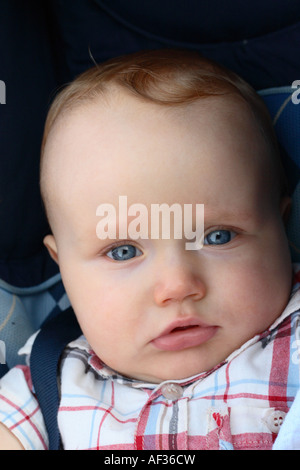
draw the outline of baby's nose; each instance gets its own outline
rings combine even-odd
[[[187,298],[195,301],[200,300],[206,295],[206,289],[204,281],[200,277],[191,267],[180,264],[175,265],[164,268],[158,275],[154,289],[154,297],[156,304],[162,306],[173,301],[176,302],[181,302]]]

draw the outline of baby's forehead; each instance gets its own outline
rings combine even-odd
[[[234,116],[238,119],[232,120],[232,126],[237,126],[242,119],[249,126],[258,130],[259,126],[250,106],[239,95],[227,93],[223,96],[209,96],[183,105],[171,106],[157,104],[145,99],[137,98],[130,93],[116,87],[111,94],[106,94],[93,100],[79,103],[61,113],[58,117],[48,136],[46,144],[49,151],[49,143],[61,145],[62,140],[65,145],[81,138],[84,142],[85,137],[91,133],[87,132],[98,124],[99,133],[97,137],[110,131],[117,140],[117,134],[121,127],[128,129],[132,126],[137,129],[143,125],[146,119],[149,123],[154,119],[164,120],[175,126],[180,123],[181,127],[185,125],[197,132],[197,128],[189,126],[191,121],[197,121],[199,126],[212,125],[218,122],[227,122],[230,117]],[[123,140],[122,145],[127,144]]]
[[[57,188],[55,180],[64,180],[64,185],[71,192],[77,183],[82,187],[90,184],[92,176],[97,181],[97,174],[108,175],[112,178],[111,185],[119,184],[121,189],[135,172],[145,180],[154,179],[159,166],[169,159],[170,173],[176,165],[182,166],[182,170],[186,173],[194,171],[194,163],[190,165],[192,157],[186,149],[191,147],[191,141],[195,140],[195,146],[199,144],[198,135],[201,131],[202,140],[201,145],[205,148],[206,143],[211,146],[208,151],[213,151],[220,156],[220,165],[228,164],[235,155],[225,152],[225,146],[231,145],[237,147],[237,142],[242,139],[248,139],[248,145],[259,151],[261,159],[255,159],[265,166],[267,159],[263,156],[268,153],[268,149],[251,110],[241,99],[234,96],[212,97],[199,100],[188,105],[173,107],[162,106],[138,99],[123,91],[114,92],[108,99],[98,99],[76,107],[59,116],[49,136],[45,149],[46,168],[50,174],[55,175],[53,189]],[[223,127],[230,130],[231,139],[222,137]],[[181,152],[184,157],[171,160],[171,156]],[[222,160],[222,145],[227,161]],[[137,166],[146,168],[143,174],[142,168],[137,171]],[[122,182],[120,180],[118,172],[122,172]],[[201,157],[199,153],[199,164],[201,167]],[[254,158],[250,151],[249,158]],[[220,130],[220,137],[216,131]],[[101,180],[99,175],[99,185]]]

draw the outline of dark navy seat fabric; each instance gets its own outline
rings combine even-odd
[[[0,278],[14,285],[25,287],[32,286],[40,283],[57,272],[57,268],[49,258],[42,244],[43,234],[48,231],[48,227],[41,202],[39,190],[39,158],[41,138],[44,123],[51,95],[58,84],[61,73],[57,66],[49,26],[49,17],[45,8],[46,2],[35,0],[1,1],[0,12],[0,80],[4,80],[6,87],[6,104],[0,104]]]
[[[178,0],[147,0],[143,2],[136,0],[125,2],[121,0],[93,0],[87,1],[53,0],[52,5],[64,48],[65,61],[72,77],[89,67],[92,63],[89,54],[89,48],[97,62],[101,62],[111,57],[144,49],[169,47],[193,49],[210,58],[214,59],[238,73],[252,84],[257,89],[288,85],[293,81],[299,69],[298,48],[300,41],[300,5],[298,1],[272,0],[255,0],[246,4],[237,0],[229,0],[225,2],[221,0],[189,0],[185,2]]]

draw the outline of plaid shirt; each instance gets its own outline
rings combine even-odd
[[[61,368],[61,399],[58,417],[59,425],[65,449],[121,449],[125,450],[160,449],[271,449],[285,416],[292,404],[299,387],[300,327],[300,291],[298,282],[290,301],[283,313],[267,331],[251,339],[211,371],[184,380],[166,381],[160,384],[150,384],[124,378],[103,364],[90,348],[84,336],[71,343],[64,352]],[[21,366],[11,370],[0,382],[0,419],[19,439],[26,449],[47,449],[48,439],[40,409],[33,393],[29,367]],[[23,352],[31,349],[28,343]]]

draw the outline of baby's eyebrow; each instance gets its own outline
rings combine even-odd
[[[218,210],[207,209],[205,205],[204,210],[204,221],[205,225],[212,222],[219,223],[230,223],[246,222],[254,219],[257,214],[253,211],[245,210],[241,210],[236,207],[235,208],[217,209]]]

